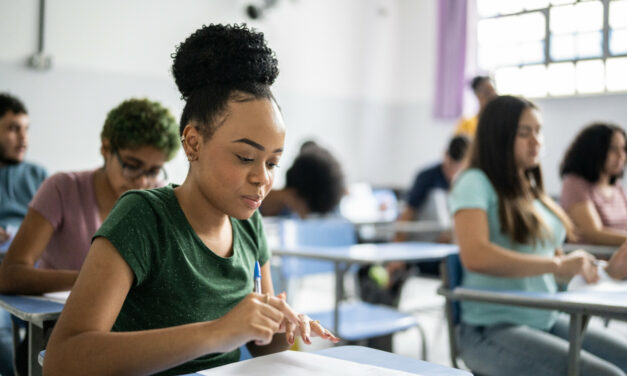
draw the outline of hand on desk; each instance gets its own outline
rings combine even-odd
[[[627,278],[627,241],[621,245],[621,246],[611,257],[608,263],[606,270],[607,272],[612,278],[622,280]]]
[[[243,300],[224,316],[217,320],[221,323],[219,327],[226,330],[222,351],[230,351],[246,343],[254,340],[256,345],[269,345],[275,333],[285,333],[287,342],[292,345],[296,336],[301,336],[306,344],[311,344],[310,336],[318,336],[336,343],[340,340],[317,322],[312,320],[306,315],[295,312],[285,301],[285,292],[274,297],[267,294],[250,293]]]
[[[560,252],[555,253],[558,263],[557,268],[554,273],[558,279],[569,279],[580,273],[587,283],[594,283],[598,281],[599,277],[595,261],[596,260],[594,256],[582,250],[577,250],[565,255]]]

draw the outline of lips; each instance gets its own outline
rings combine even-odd
[[[246,195],[247,196],[242,196],[242,198],[244,202],[249,208],[254,209],[258,209],[262,202],[262,196],[258,196],[256,195],[252,196]]]

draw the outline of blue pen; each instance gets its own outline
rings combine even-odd
[[[258,261],[255,262],[254,273],[254,292],[260,294],[262,293],[261,284],[261,277],[260,266]]]

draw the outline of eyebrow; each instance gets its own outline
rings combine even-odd
[[[265,147],[258,143],[254,141],[247,138],[244,138],[233,141],[233,143],[242,143],[247,144],[261,151],[265,151]],[[283,152],[283,148],[278,148],[273,151],[273,153],[278,153]]]

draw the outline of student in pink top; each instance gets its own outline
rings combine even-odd
[[[44,181],[31,202],[25,218],[0,267],[0,293],[38,294],[47,292],[68,290],[72,288],[91,243],[91,238],[107,216],[120,196],[129,189],[148,189],[163,184],[166,177],[163,164],[174,156],[179,147],[178,124],[169,111],[158,103],[143,99],[131,99],[125,101],[108,113],[101,134],[102,145],[100,151],[104,159],[104,165],[98,169],[76,172],[57,173]]]
[[[619,245],[627,240],[627,199],[620,183],[625,166],[626,158],[626,138],[625,131],[618,126],[604,123],[594,123],[584,128],[577,136],[568,149],[560,168],[560,173],[563,178],[561,196],[561,205],[572,219],[579,231],[580,242],[604,245]]]

